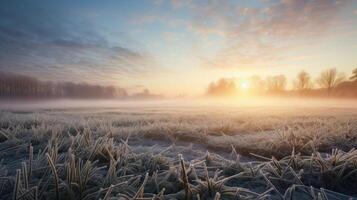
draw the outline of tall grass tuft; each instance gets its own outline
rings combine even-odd
[[[53,158],[49,155],[51,154],[46,153],[46,156],[49,164],[52,171],[53,177],[54,177],[55,187],[56,200],[59,200],[60,199],[59,182],[59,178],[57,172],[56,167],[53,161]],[[54,156],[54,154],[51,155]]]

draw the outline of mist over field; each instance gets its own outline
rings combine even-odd
[[[189,109],[196,110],[205,109],[212,110],[222,108],[238,110],[241,109],[254,108],[261,108],[262,110],[273,111],[278,108],[300,112],[299,108],[308,108],[312,109],[327,108],[343,108],[348,112],[349,109],[352,114],[356,108],[357,110],[357,101],[353,99],[313,98],[295,98],[273,97],[243,98],[229,99],[231,98],[213,98],[200,97],[196,98],[176,98],[156,100],[131,100],[91,99],[69,99],[47,100],[0,100],[0,109],[5,110],[25,110],[48,109],[87,109],[92,110],[99,109],[111,109],[115,110],[126,109],[144,110],[149,108],[164,109]]]

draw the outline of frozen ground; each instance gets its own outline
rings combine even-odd
[[[357,196],[357,151],[353,149],[357,146],[357,109],[347,106],[221,106],[202,105],[198,106],[174,106],[167,102],[163,105],[153,103],[148,106],[131,104],[124,106],[71,106],[66,108],[55,106],[6,107],[0,113],[0,199],[144,199],[328,199],[347,199]]]

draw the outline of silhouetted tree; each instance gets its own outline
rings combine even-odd
[[[131,97],[131,98],[138,99],[155,99],[162,98],[163,96],[158,94],[154,94],[149,91],[149,90],[145,88],[146,89],[144,89],[141,91],[137,93],[132,94]]]
[[[211,82],[207,90],[206,94],[210,96],[223,96],[234,95],[236,92],[236,86],[233,80],[229,79],[221,79],[216,82]]]
[[[273,94],[276,93],[280,93],[284,91],[286,87],[286,77],[283,75],[278,75],[276,76],[269,76],[266,81],[266,85],[267,89],[268,92]]]
[[[250,78],[250,90],[254,93],[260,94],[264,93],[265,89],[265,83],[263,79],[259,76],[255,75]]]
[[[312,84],[310,76],[307,72],[303,71],[302,71],[297,75],[296,80],[293,81],[293,85],[295,89],[301,93],[308,90],[312,88]]]
[[[352,71],[352,77],[351,75],[350,80],[355,81],[357,81],[357,68]]]
[[[121,88],[116,88],[112,86],[108,86],[92,85],[85,83],[62,82],[40,81],[34,78],[26,76],[9,73],[0,72],[0,98],[20,98],[24,97],[39,98],[52,98],[56,97],[71,98],[103,98],[124,97],[128,96],[127,91]]]
[[[336,72],[338,71],[334,68],[327,70],[322,72],[317,80],[318,85],[322,88],[323,88],[327,90],[327,94],[330,95],[334,88],[339,84],[345,79],[345,76],[343,74]]]

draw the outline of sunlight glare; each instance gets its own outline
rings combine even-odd
[[[249,88],[249,82],[247,81],[243,81],[240,86],[242,90],[248,90]]]

